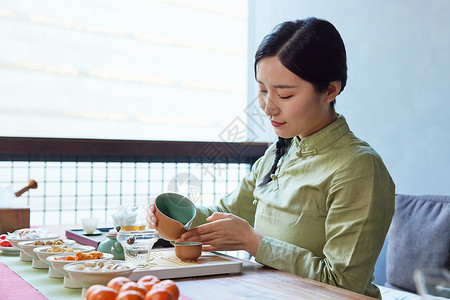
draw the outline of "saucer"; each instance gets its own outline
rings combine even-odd
[[[0,252],[1,250],[3,254],[14,255],[16,255],[20,253],[20,250],[14,247],[6,247],[0,246]]]
[[[101,235],[102,233],[101,231],[97,230],[95,231],[94,232],[89,234],[87,233],[82,233],[83,235],[88,236],[92,236]]]

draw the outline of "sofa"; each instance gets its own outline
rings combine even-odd
[[[450,196],[424,195],[415,195],[395,194],[395,213],[384,245],[376,264],[374,273],[375,277],[374,283],[379,286],[384,299],[420,299],[416,294],[416,288],[413,277],[414,270],[421,268],[430,268],[434,267],[450,269]]]

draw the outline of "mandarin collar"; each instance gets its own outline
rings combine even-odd
[[[294,138],[294,145],[296,149],[296,154],[298,157],[314,155],[318,153],[322,150],[326,148],[337,141],[344,135],[350,131],[349,127],[343,115],[339,114],[338,115],[337,119],[330,124],[324,128],[300,140],[299,136]]]

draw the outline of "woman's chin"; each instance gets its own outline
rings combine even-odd
[[[275,129],[275,133],[278,137],[287,139],[288,138],[292,138],[296,136],[296,135],[291,134],[284,132],[282,131],[284,130],[279,130]]]

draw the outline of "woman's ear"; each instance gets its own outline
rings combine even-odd
[[[341,82],[339,81],[331,81],[328,86],[326,98],[326,102],[329,103],[333,101],[340,92],[341,90]]]

